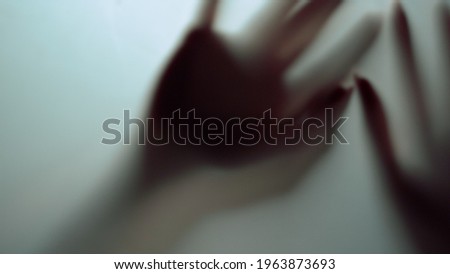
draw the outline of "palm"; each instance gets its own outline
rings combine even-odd
[[[273,117],[278,118],[286,117],[299,118],[304,114],[315,115],[326,106],[335,107],[333,100],[345,97],[344,89],[339,87],[339,83],[365,48],[366,49],[377,32],[378,21],[367,17],[358,28],[354,29],[346,43],[354,43],[350,38],[359,37],[358,43],[352,54],[343,59],[333,60],[342,66],[331,73],[330,77],[310,78],[317,85],[304,85],[293,88],[284,82],[284,75],[292,63],[313,40],[331,14],[339,5],[341,1],[315,1],[289,17],[287,16],[298,1],[277,1],[267,16],[270,20],[264,22],[268,28],[259,27],[261,34],[255,29],[254,43],[245,49],[234,49],[218,35],[211,30],[212,17],[215,1],[208,2],[212,6],[206,8],[206,17],[209,21],[190,32],[164,72],[156,91],[156,95],[148,116],[156,119],[156,124],[163,118],[170,118],[174,112],[178,110],[185,114],[194,109],[196,117],[203,119],[214,117],[220,119],[224,124],[231,119],[260,118],[266,110],[270,110]],[[262,143],[254,147],[240,146],[235,143],[231,146],[197,146],[194,151],[206,151],[213,159],[230,160],[242,159],[242,151],[252,151],[261,152]],[[318,64],[315,70],[326,70],[328,62]],[[242,132],[233,132],[233,138],[239,138]],[[244,52],[249,56],[236,58]],[[156,130],[162,131],[160,123]]]

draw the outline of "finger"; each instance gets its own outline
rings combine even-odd
[[[196,27],[202,29],[211,29],[215,21],[220,0],[203,0],[201,9],[198,20],[197,21]]]
[[[277,1],[272,1],[260,12],[257,15],[243,31],[244,38],[245,50],[248,55],[247,57],[250,62],[255,62],[268,53],[269,46],[275,38],[280,30],[285,19],[287,18],[289,11],[293,9],[299,2],[298,0],[275,0]]]
[[[296,117],[301,119],[309,117],[313,113],[317,112],[316,110],[322,108],[320,107],[324,105],[336,101],[337,98],[345,97],[349,96],[352,92],[353,88],[345,88],[341,86],[337,87],[329,90],[329,91],[312,95],[304,104],[304,108],[298,109],[298,112],[292,114],[292,117]]]
[[[390,179],[394,182],[400,184],[408,184],[408,187],[421,192],[427,196],[431,196],[434,191],[431,189],[437,185],[429,183],[425,184],[419,183],[419,179],[409,178],[409,172],[399,161],[399,157],[396,155],[390,132],[386,113],[377,92],[371,83],[366,79],[359,76],[355,76],[355,81],[360,92],[368,127],[375,145],[381,161]]]
[[[314,39],[318,34],[334,11],[339,7],[342,1],[340,0],[317,0],[310,2],[296,13],[284,24],[280,33],[273,46],[273,57],[274,61],[280,69],[282,69],[290,65],[304,50]]]
[[[427,110],[425,96],[422,82],[420,78],[412,43],[410,27],[405,13],[400,1],[396,1],[394,8],[394,30],[396,37],[396,52],[400,62],[403,80],[406,84],[411,93],[414,104],[414,114],[420,126],[418,136],[422,137],[421,145],[428,148],[432,142],[431,135],[430,122],[429,115]]]
[[[360,92],[368,126],[373,140],[385,169],[387,170],[391,177],[398,178],[400,169],[397,165],[397,161],[394,150],[387,120],[383,106],[379,97],[371,84],[365,79],[355,75],[355,81]]]
[[[438,18],[440,26],[440,32],[442,36],[442,46],[441,51],[443,54],[444,60],[443,62],[445,63],[444,67],[445,73],[446,75],[450,75],[450,21],[450,9],[446,4],[442,2],[438,8]],[[449,86],[450,88],[450,79],[446,79]]]
[[[433,101],[433,119],[432,119],[435,124],[435,131],[437,142],[435,143],[441,145],[446,142],[450,148],[450,124],[445,119],[441,119],[441,117],[450,117],[450,78],[447,76],[450,75],[450,11],[448,6],[443,1],[437,5],[437,19],[439,35],[438,39],[438,49],[437,54],[439,61],[436,67],[436,74],[439,78],[438,83],[439,87],[438,94]],[[437,153],[442,153],[443,151],[439,147]],[[449,154],[448,151],[443,152]]]
[[[333,48],[316,60],[310,68],[304,72],[298,70],[295,66],[289,69],[285,76],[285,82],[290,93],[287,100],[285,110],[286,114],[298,112],[298,110],[303,108],[308,99],[316,93],[326,92],[330,90],[340,82],[350,71],[354,65],[369,47],[376,37],[379,31],[381,23],[381,17],[377,14],[372,14],[366,16],[343,37],[339,40]]]
[[[442,27],[442,31],[444,36],[444,42],[447,50],[448,49],[450,48],[450,8],[443,3],[442,2],[442,6],[440,9],[440,19]],[[449,69],[448,73],[450,73],[450,53],[448,50],[444,52],[447,54],[446,58],[449,65]]]

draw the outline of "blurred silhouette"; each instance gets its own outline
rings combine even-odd
[[[394,6],[394,24],[399,43],[403,52],[399,57],[404,65],[404,75],[411,89],[411,96],[415,99],[413,108],[417,113],[417,120],[420,130],[417,134],[424,134],[419,145],[425,148],[428,155],[423,156],[429,161],[428,165],[429,169],[421,170],[411,170],[408,166],[401,162],[396,150],[390,130],[389,120],[385,112],[382,101],[372,83],[360,76],[354,76],[360,92],[368,126],[371,133],[373,142],[381,163],[385,170],[389,185],[410,230],[421,252],[432,253],[450,253],[450,174],[448,168],[450,164],[450,153],[448,142],[442,143],[433,142],[434,138],[431,134],[429,112],[425,104],[426,91],[420,85],[421,79],[416,66],[415,54],[411,44],[410,32],[406,16],[400,3],[396,2]],[[440,20],[443,26],[448,29],[448,10],[444,5],[439,7]],[[401,136],[406,139],[411,136]],[[447,45],[449,40],[445,37]]]
[[[197,116],[203,119],[214,117],[224,122],[233,118],[261,117],[264,111],[270,109],[274,118],[294,118],[300,124],[305,118],[314,117],[324,120],[324,109],[333,108],[335,117],[339,117],[344,111],[350,97],[351,89],[342,87],[341,83],[377,35],[381,19],[375,15],[366,15],[342,38],[325,58],[318,60],[312,69],[316,76],[303,78],[293,86],[285,84],[285,74],[289,67],[311,43],[341,2],[337,0],[323,0],[311,1],[298,8],[299,1],[293,0],[273,1],[248,29],[248,40],[242,48],[235,47],[236,43],[227,41],[212,29],[219,6],[219,0],[204,1],[205,5],[193,29],[189,32],[163,72],[148,112],[148,117],[156,119],[156,127],[147,129],[163,135],[161,120],[170,117],[174,111],[179,110],[185,114],[194,108]],[[134,167],[116,179],[119,194],[108,199],[103,205],[96,204],[87,208],[96,207],[84,221],[77,220],[58,244],[57,252],[161,252],[169,250],[172,244],[199,218],[215,211],[242,205],[285,192],[298,182],[326,149],[330,147],[323,144],[316,146],[301,144],[294,147],[282,144],[275,146],[260,143],[254,146],[232,145],[205,146],[181,146],[173,143],[163,146],[137,146],[136,158],[129,163]],[[243,132],[232,132],[233,138],[240,138]]]
[[[448,169],[440,170],[444,163],[440,162],[433,163],[435,168],[430,178],[422,178],[410,174],[402,168],[396,157],[389,132],[388,121],[384,112],[381,101],[373,87],[366,79],[357,76],[357,83],[360,90],[369,128],[373,138],[374,144],[380,156],[380,160],[386,171],[389,182],[389,186],[398,201],[408,223],[408,227],[412,230],[421,251],[429,253],[448,253],[450,249],[450,236],[448,232],[450,229],[450,190]],[[447,160],[446,165],[450,164]]]
[[[265,111],[270,109],[274,118],[279,119],[290,117],[301,120],[318,111],[325,101],[345,93],[346,89],[339,86],[354,64],[375,38],[380,24],[379,17],[369,14],[337,44],[332,53],[332,57],[319,60],[312,71],[321,72],[293,89],[285,83],[285,74],[289,66],[314,39],[328,18],[341,2],[337,0],[327,1],[311,1],[298,10],[293,9],[300,2],[293,0],[271,1],[267,11],[263,12],[251,26],[257,25],[247,31],[252,39],[244,48],[231,48],[233,44],[228,42],[212,30],[213,18],[219,1],[205,1],[205,15],[200,16],[200,23],[188,34],[180,48],[174,56],[162,76],[147,117],[155,118],[156,124],[165,118],[170,118],[175,111],[180,110],[186,117],[189,110],[195,110],[197,116],[204,120],[211,117],[219,118],[224,124],[229,120],[235,118],[243,119],[262,116]],[[169,148],[180,151],[181,155],[194,155],[205,163],[212,163],[232,166],[273,154],[274,150],[283,151],[279,146],[268,145],[263,142],[255,146],[246,146],[234,141],[233,145],[180,147],[172,144]],[[151,162],[145,166],[158,165],[151,160],[160,148],[149,146],[150,153],[145,152],[146,161]],[[233,138],[240,139],[242,132],[233,132]],[[155,130],[161,132],[161,124],[157,124]],[[327,72],[332,62],[333,71]],[[168,147],[161,148],[167,154]],[[174,163],[172,158],[170,162],[172,168]],[[159,163],[162,158],[156,157]],[[275,136],[275,132],[270,133]]]

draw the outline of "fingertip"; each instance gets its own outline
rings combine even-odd
[[[202,3],[200,14],[198,20],[196,24],[196,28],[203,29],[211,29],[213,26],[217,16],[218,7],[221,0],[203,0]]]
[[[356,85],[357,86],[359,91],[363,98],[363,103],[367,104],[367,103],[371,102],[374,103],[379,101],[377,94],[374,88],[370,82],[370,81],[365,78],[365,77],[361,76],[358,74],[354,74],[354,77]]]

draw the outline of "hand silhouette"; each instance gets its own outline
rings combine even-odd
[[[288,147],[283,141],[273,145],[261,141],[251,145],[243,145],[238,142],[246,133],[238,129],[233,132],[226,128],[224,134],[232,136],[233,145],[221,144],[180,145],[173,139],[179,135],[188,136],[189,131],[184,128],[178,132],[172,129],[166,130],[163,119],[171,118],[177,111],[186,117],[192,109],[202,121],[213,118],[225,124],[231,119],[261,118],[268,109],[274,119],[293,118],[298,125],[307,118],[314,117],[323,122],[326,108],[333,109],[335,118],[342,113],[348,101],[350,92],[339,85],[378,33],[380,20],[377,16],[367,15],[338,41],[335,46],[313,65],[309,72],[290,82],[286,80],[286,72],[292,64],[315,38],[329,17],[342,1],[332,0],[311,1],[297,10],[298,1],[288,0],[273,0],[269,9],[258,16],[252,28],[247,31],[248,42],[242,43],[226,40],[212,29],[219,1],[205,1],[205,6],[195,27],[190,31],[164,71],[156,88],[156,92],[148,111],[147,118],[154,119],[155,124],[139,134],[140,139],[143,135],[169,137],[170,142],[166,145],[137,146],[139,158],[135,159],[131,178],[121,175],[122,185],[117,192],[126,193],[120,202],[114,199],[95,215],[100,221],[91,228],[80,232],[74,250],[88,252],[160,252],[168,249],[192,223],[205,215],[219,210],[244,204],[285,191],[294,185],[324,151],[325,145],[311,146],[304,144]],[[283,135],[269,129],[275,140],[281,140]],[[323,133],[323,127],[309,133],[314,136]],[[264,127],[257,126],[256,130],[261,136],[265,135]],[[209,138],[203,132],[200,139]]]
[[[424,149],[425,153],[413,156],[426,161],[425,167],[413,168],[402,160],[390,129],[390,116],[387,115],[381,99],[373,84],[368,80],[360,76],[356,76],[356,82],[360,91],[369,129],[372,135],[374,144],[389,181],[389,186],[401,209],[417,243],[422,252],[433,253],[448,253],[450,249],[450,237],[448,233],[450,229],[450,175],[448,169],[450,161],[450,153],[447,138],[438,140],[430,128],[431,123],[430,114],[431,110],[425,106],[425,98],[431,95],[423,90],[420,79],[412,46],[409,28],[406,16],[401,5],[397,2],[394,7],[393,18],[394,29],[397,36],[397,42],[403,54],[399,55],[399,59],[405,66],[405,80],[411,87],[412,106],[419,118],[417,118],[419,141],[416,145]],[[447,36],[443,40],[447,46],[450,41],[448,34],[449,18],[448,9],[444,6],[439,6],[438,17]],[[415,136],[401,136],[405,140],[413,140]],[[447,71],[449,71],[450,63],[447,63]]]
[[[267,110],[271,109],[273,117],[280,119],[290,117],[298,123],[309,117],[315,117],[323,121],[325,108],[334,109],[336,117],[344,110],[350,94],[348,90],[339,86],[358,59],[369,46],[378,33],[380,21],[377,16],[367,15],[339,41],[335,47],[312,67],[313,76],[286,83],[285,74],[292,63],[313,41],[329,17],[342,1],[312,1],[298,10],[293,10],[298,1],[273,1],[269,11],[262,13],[258,18],[266,18],[261,22],[255,23],[250,41],[245,43],[230,42],[213,31],[212,27],[219,1],[205,1],[205,9],[198,24],[188,34],[163,73],[147,116],[154,118],[157,124],[155,128],[149,128],[148,134],[174,135],[180,132],[164,131],[163,124],[157,122],[170,117],[177,111],[186,114],[193,109],[200,119],[216,118],[224,124],[231,119],[259,118]],[[269,145],[263,142],[250,146],[242,145],[235,141],[244,135],[236,130],[233,134],[234,145],[199,145],[181,146],[172,142],[167,146],[149,146],[145,149],[142,170],[152,184],[162,174],[180,174],[182,169],[193,165],[197,167],[181,180],[160,189],[170,189],[158,200],[166,200],[166,210],[184,212],[164,224],[174,233],[159,234],[160,240],[156,242],[148,238],[147,251],[150,245],[157,250],[175,239],[190,223],[204,215],[222,209],[247,203],[285,191],[292,187],[324,151],[325,146],[310,146],[303,144],[297,146]],[[128,220],[130,234],[143,228],[140,219],[155,207],[153,200],[146,198],[139,207],[145,209]],[[237,44],[245,44],[243,48],[232,48]],[[266,133],[258,127],[261,137]],[[284,137],[272,132],[275,137]],[[146,231],[155,231],[145,226]],[[181,132],[185,137],[189,132]]]
[[[215,32],[212,27],[219,1],[205,1],[205,9],[198,24],[188,34],[183,43],[167,66],[156,89],[156,94],[149,111],[148,117],[155,119],[155,127],[149,127],[148,135],[166,136],[172,139],[176,135],[188,135],[187,129],[182,132],[167,131],[161,123],[163,119],[172,117],[177,110],[186,117],[188,112],[193,110],[200,120],[215,118],[224,125],[232,119],[242,120],[262,117],[265,111],[270,110],[273,118],[278,120],[287,117],[297,119],[297,124],[301,124],[302,120],[319,110],[327,100],[345,95],[345,89],[339,86],[340,83],[377,34],[380,23],[378,17],[371,15],[364,17],[322,60],[318,60],[306,79],[300,75],[300,80],[287,83],[286,74],[292,64],[315,38],[329,17],[339,7],[341,0],[323,1],[312,1],[298,10],[294,9],[299,2],[294,0],[273,1],[268,11],[263,13],[248,31],[251,40],[244,43],[228,41]],[[226,127],[224,133],[227,137],[232,135],[232,144],[222,144],[187,146],[171,146],[175,156],[171,157],[170,166],[174,165],[173,158],[184,159],[176,151],[185,150],[184,154],[195,155],[209,163],[236,165],[255,158],[259,159],[276,151],[286,151],[282,145],[274,146],[262,141],[255,145],[239,144],[244,133],[238,129]],[[267,128],[257,127],[260,137],[269,134],[275,138],[279,137],[276,132],[267,132]],[[149,158],[159,154],[154,146],[149,146],[151,151],[147,154]],[[148,159],[150,165],[156,165],[154,161]],[[161,157],[157,155],[157,161],[161,163]],[[208,139],[203,134],[200,139]]]

